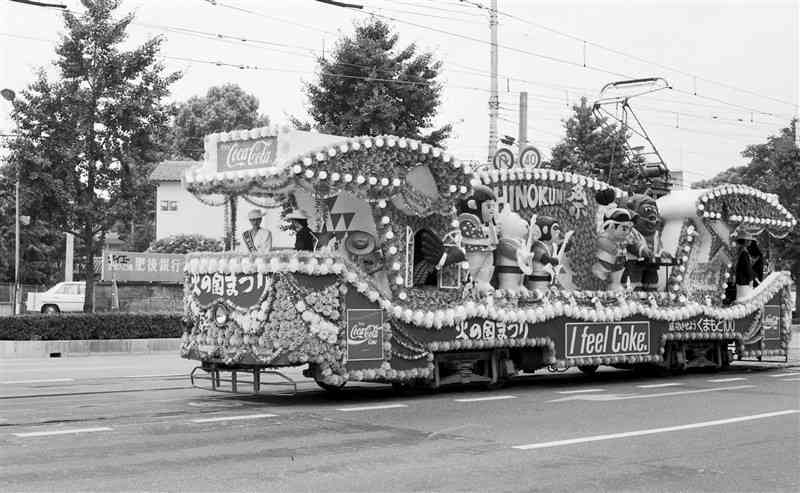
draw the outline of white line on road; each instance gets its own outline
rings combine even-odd
[[[799,381],[800,381],[800,377],[795,377],[797,378],[788,378],[780,380],[782,382]]]
[[[671,432],[723,425],[741,422],[768,418],[792,414],[800,413],[800,410],[794,409],[789,410],[767,413],[710,421],[694,423],[669,427],[640,430],[570,439],[513,446],[514,449],[525,450],[547,448],[591,442],[632,437]]]
[[[777,378],[790,376],[793,377],[797,376],[797,373],[779,373],[781,374],[777,374],[767,375],[773,378]]]
[[[205,423],[238,420],[256,419],[274,417],[278,415],[272,414],[254,414],[252,415],[246,415],[230,416],[210,418],[196,419],[191,420],[191,422],[196,423]]]
[[[596,389],[583,389],[564,391],[557,391],[558,394],[576,394],[587,393],[604,392],[607,390],[599,388],[594,388]]]
[[[509,395],[501,395],[497,396],[474,398],[468,398],[454,399],[454,402],[459,402],[463,403],[468,402],[474,402],[489,401],[498,400],[513,399],[517,396]]]
[[[53,379],[40,379],[26,380],[4,381],[0,382],[0,384],[18,384],[39,383],[47,383],[66,382],[70,382],[75,380],[71,378],[55,378]]]
[[[742,377],[733,377],[729,378],[709,379],[707,381],[711,383],[723,383],[737,381],[742,381],[747,380],[746,378]]]
[[[756,387],[753,385],[741,385],[737,386],[721,387],[716,388],[693,390],[644,394],[604,394],[596,395],[592,394],[588,395],[575,395],[547,401],[545,402],[563,402],[579,400],[594,401],[609,401],[639,399],[644,399],[701,393],[744,389]]]
[[[376,410],[396,408],[404,408],[409,406],[403,404],[393,404],[389,405],[367,406],[356,407],[339,408],[335,410],[347,412],[352,411],[359,411]]]
[[[95,428],[73,429],[57,430],[33,432],[19,433],[15,433],[12,435],[19,437],[33,437],[57,435],[83,433],[107,431],[111,431],[114,429],[107,427],[97,427]]]
[[[180,374],[156,374],[134,375],[129,375],[117,377],[107,377],[110,378],[123,378],[127,379],[146,378],[184,377],[189,378],[188,373],[182,373]]]
[[[636,387],[644,389],[669,387],[678,386],[684,385],[682,383],[674,382],[669,382],[667,383],[651,384],[641,385],[637,385]]]

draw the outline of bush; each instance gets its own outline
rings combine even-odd
[[[173,235],[153,242],[147,250],[155,253],[169,253],[184,254],[199,251],[223,251],[223,241],[206,237],[199,235]]]
[[[92,313],[76,313],[74,314],[48,315],[29,315],[14,317],[0,317],[0,340],[68,340],[170,338],[180,337],[183,333],[182,316],[173,314]]]

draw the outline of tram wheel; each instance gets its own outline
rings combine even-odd
[[[599,365],[579,365],[578,368],[583,374],[588,375],[592,375],[596,373],[599,367]]]
[[[339,385],[334,385],[328,384],[319,380],[315,380],[318,386],[328,392],[333,393],[340,393],[345,386],[347,382],[346,381]]]

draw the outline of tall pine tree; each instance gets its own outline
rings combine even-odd
[[[153,191],[146,179],[152,167],[163,155],[169,112],[163,101],[168,94],[170,84],[180,77],[177,73],[165,74],[163,66],[157,60],[162,39],[154,38],[131,50],[122,49],[133,14],[115,20],[114,14],[120,0],[81,0],[85,11],[80,16],[68,11],[64,15],[66,31],[56,49],[55,76],[51,78],[43,69],[15,103],[13,115],[19,126],[20,136],[12,142],[11,164],[19,168],[27,205],[34,220],[44,221],[61,231],[68,231],[76,234],[87,275],[85,311],[93,311],[93,257],[98,253],[107,232],[117,222],[129,223],[137,213],[137,209]]]
[[[377,19],[371,19],[355,27],[355,34],[339,40],[330,59],[319,58],[319,82],[305,85],[310,106],[309,112],[320,132],[348,136],[390,134],[421,140],[437,146],[450,135],[451,128],[449,124],[437,129],[431,129],[440,103],[441,86],[436,80],[442,64],[430,53],[418,53],[414,43],[402,49],[398,47],[398,36],[392,33],[390,26]]]

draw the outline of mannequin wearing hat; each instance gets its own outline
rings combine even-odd
[[[242,242],[238,249],[240,253],[268,253],[272,247],[272,238],[271,234],[268,230],[261,228],[263,213],[260,209],[253,209],[248,214],[248,219],[252,227],[251,229],[247,230],[242,233]]]
[[[735,269],[736,300],[738,301],[748,297],[752,294],[754,288],[763,279],[763,256],[757,245],[753,232],[749,231],[745,228],[739,228],[734,234],[738,252],[738,256]]]
[[[294,210],[285,217],[291,222],[292,228],[295,233],[295,240],[294,249],[300,251],[314,251],[316,245],[318,240],[312,232],[308,225],[308,219],[302,211],[298,210]]]
[[[633,228],[633,215],[629,210],[622,208],[616,208],[605,211],[598,236],[594,263],[592,267],[592,273],[599,279],[607,283],[606,290],[615,291],[622,289],[621,280],[626,261],[626,252],[629,246],[635,245],[631,238],[631,232]]]

